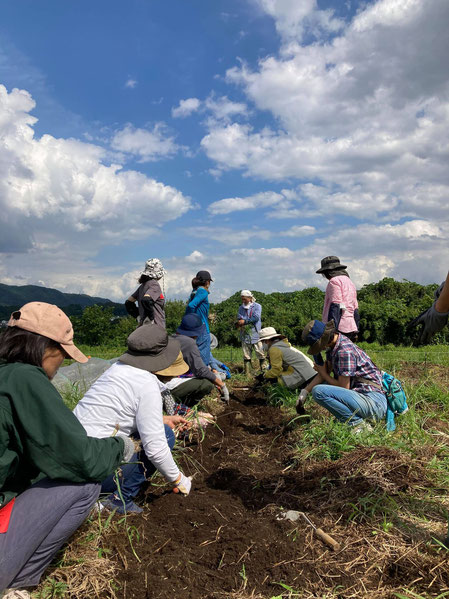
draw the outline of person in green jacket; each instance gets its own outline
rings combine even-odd
[[[73,329],[69,318],[56,306],[40,302],[30,302],[11,315],[6,331],[0,336],[0,596],[10,599],[30,597],[29,593],[23,588],[37,585],[43,573],[55,554],[86,518],[98,498],[101,481],[111,474],[124,461],[129,460],[134,451],[134,443],[130,438],[117,436],[104,439],[89,437],[77,419],[65,405],[61,396],[50,382],[66,357],[85,363],[88,359],[73,344]]]

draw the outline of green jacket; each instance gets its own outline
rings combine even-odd
[[[72,412],[66,407],[60,395],[47,377],[43,369],[35,366],[19,363],[7,364],[3,362],[0,366],[0,508],[29,487],[37,479],[44,477],[74,482],[100,482],[113,472],[119,465],[122,459],[124,448],[123,440],[117,437],[102,439],[88,437],[84,429]]]

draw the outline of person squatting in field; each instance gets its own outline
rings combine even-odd
[[[110,437],[116,431],[140,441],[141,448],[136,451],[128,464],[121,468],[121,479],[111,476],[103,480],[101,491],[109,495],[101,502],[105,508],[122,513],[129,512],[139,513],[143,510],[133,501],[145,481],[157,470],[184,495],[189,495],[192,481],[180,471],[171,454],[175,441],[174,427],[184,428],[188,426],[187,420],[179,415],[163,416],[161,391],[165,389],[163,382],[188,371],[188,367],[182,357],[179,343],[175,339],[169,338],[165,330],[159,326],[150,324],[137,328],[127,339],[128,349],[92,386],[76,406],[74,413],[88,434],[100,438]]]
[[[249,375],[250,371],[252,353],[253,349],[259,361],[261,371],[265,362],[265,354],[259,337],[259,333],[261,329],[261,321],[262,307],[256,300],[251,291],[245,289],[241,291],[241,297],[242,303],[239,308],[238,312],[236,325],[239,330],[244,362],[244,372]]]
[[[138,281],[140,285],[136,290],[125,302],[125,307],[127,311],[132,317],[137,319],[139,326],[143,324],[155,324],[165,328],[165,297],[160,285],[159,281],[164,279],[165,271],[159,259],[154,258],[146,261],[144,269],[140,274]]]
[[[292,390],[300,388],[301,389],[311,382],[318,375],[314,369],[312,360],[290,344],[285,336],[276,332],[273,327],[266,327],[260,331],[260,340],[263,345],[264,349],[267,353],[270,364],[270,368],[263,373],[256,376],[256,380],[260,382],[278,383]]]
[[[75,416],[66,406],[57,390],[50,382],[66,357],[82,363],[87,362],[87,357],[77,349],[73,342],[73,329],[69,318],[56,306],[41,302],[30,302],[12,314],[0,343],[0,597],[6,588],[5,597],[30,597],[27,591],[20,589],[37,585],[45,569],[59,549],[83,522],[98,499],[101,481],[113,473],[120,464],[130,460],[134,451],[134,442],[123,434],[102,439],[89,437]]]
[[[209,318],[209,311],[210,305],[208,296],[209,296],[210,283],[214,281],[208,271],[200,270],[192,280],[192,290],[186,307],[185,314],[189,314],[193,313],[198,314],[205,326],[204,332],[196,340],[203,362],[209,367],[211,359],[210,339]]]
[[[340,421],[354,427],[357,432],[371,428],[365,420],[381,420],[386,417],[387,407],[387,400],[382,388],[382,374],[365,352],[351,341],[347,336],[338,332],[332,319],[327,325],[317,319],[308,323],[302,333],[302,341],[309,346],[308,353],[315,357],[315,369],[319,375],[301,392],[298,402],[303,403],[307,394],[310,390],[314,400],[333,414]],[[322,350],[326,350],[326,362],[322,365],[317,357]]]
[[[205,325],[198,314],[190,313],[192,314],[185,314],[176,332],[172,337],[179,342],[184,361],[188,364],[189,369],[187,373],[181,375],[170,380],[166,384],[174,399],[181,403],[191,407],[198,403],[204,396],[210,393],[216,387],[224,401],[229,401],[229,393],[225,385],[220,376],[207,367],[203,361],[196,342],[197,338],[205,334]]]
[[[338,256],[327,256],[321,260],[321,267],[316,272],[326,278],[329,282],[326,288],[325,295],[322,318],[322,322],[334,321],[337,331],[345,335],[355,343],[358,337],[359,314],[358,310],[357,293],[355,285],[351,280],[347,271],[347,266],[341,264]]]

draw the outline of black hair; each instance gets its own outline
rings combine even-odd
[[[139,284],[143,284],[152,278],[147,275],[143,274],[139,277],[138,282]]]
[[[193,290],[194,290],[201,286],[203,286],[211,279],[205,279],[198,277],[195,276],[192,280],[191,282]]]
[[[63,351],[59,343],[47,337],[16,327],[8,327],[0,337],[0,359],[8,363],[19,362],[41,367],[44,355],[47,349],[56,348]]]

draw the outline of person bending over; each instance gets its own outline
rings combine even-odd
[[[229,395],[226,387],[221,378],[205,365],[196,343],[196,339],[205,334],[205,326],[198,314],[191,313],[184,316],[176,332],[172,337],[179,342],[184,361],[188,364],[189,369],[187,373],[178,377],[172,379],[165,384],[171,392],[174,399],[181,403],[191,407],[198,403],[204,396],[210,393],[216,387],[225,401],[229,400]]]
[[[262,374],[257,375],[256,379],[260,382],[267,382],[278,383],[285,386],[290,390],[301,389],[311,382],[315,378],[317,373],[314,369],[312,360],[291,345],[288,340],[284,335],[277,333],[273,327],[266,327],[259,332],[260,339],[267,353],[270,364],[270,368]]]
[[[314,356],[318,356],[322,350],[326,351],[326,363],[322,365],[315,363],[314,367],[319,376],[306,387],[299,401],[303,401],[306,393],[311,391],[314,400],[333,414],[340,421],[355,427],[354,431],[370,430],[370,426],[364,420],[380,420],[386,418],[387,404],[386,397],[382,390],[382,374],[365,352],[344,335],[338,332],[332,320],[326,324],[316,319],[308,323],[302,333],[302,341],[309,346],[308,353]]]
[[[128,349],[90,388],[73,411],[89,435],[102,438],[109,437],[117,431],[140,440],[142,449],[135,453],[128,464],[121,468],[122,476],[119,481],[120,491],[117,487],[117,479],[111,476],[102,482],[102,492],[109,495],[102,503],[106,507],[119,513],[130,512],[139,513],[143,510],[133,500],[149,476],[157,470],[186,496],[191,488],[191,480],[180,471],[171,454],[175,442],[174,427],[186,427],[187,421],[179,415],[163,416],[160,376],[163,380],[185,373],[189,366],[183,361],[179,343],[169,338],[165,330],[156,325],[146,325],[136,329],[127,339]]]
[[[0,597],[6,588],[5,598],[19,597],[24,599],[31,596],[23,588],[37,585],[44,571],[58,550],[85,520],[99,495],[101,482],[133,454],[134,444],[131,439],[119,435],[103,439],[89,437],[72,412],[66,407],[60,394],[50,382],[66,357],[84,363],[88,359],[73,345],[73,330],[69,318],[56,306],[41,302],[30,302],[12,314],[6,330],[0,338]]]

